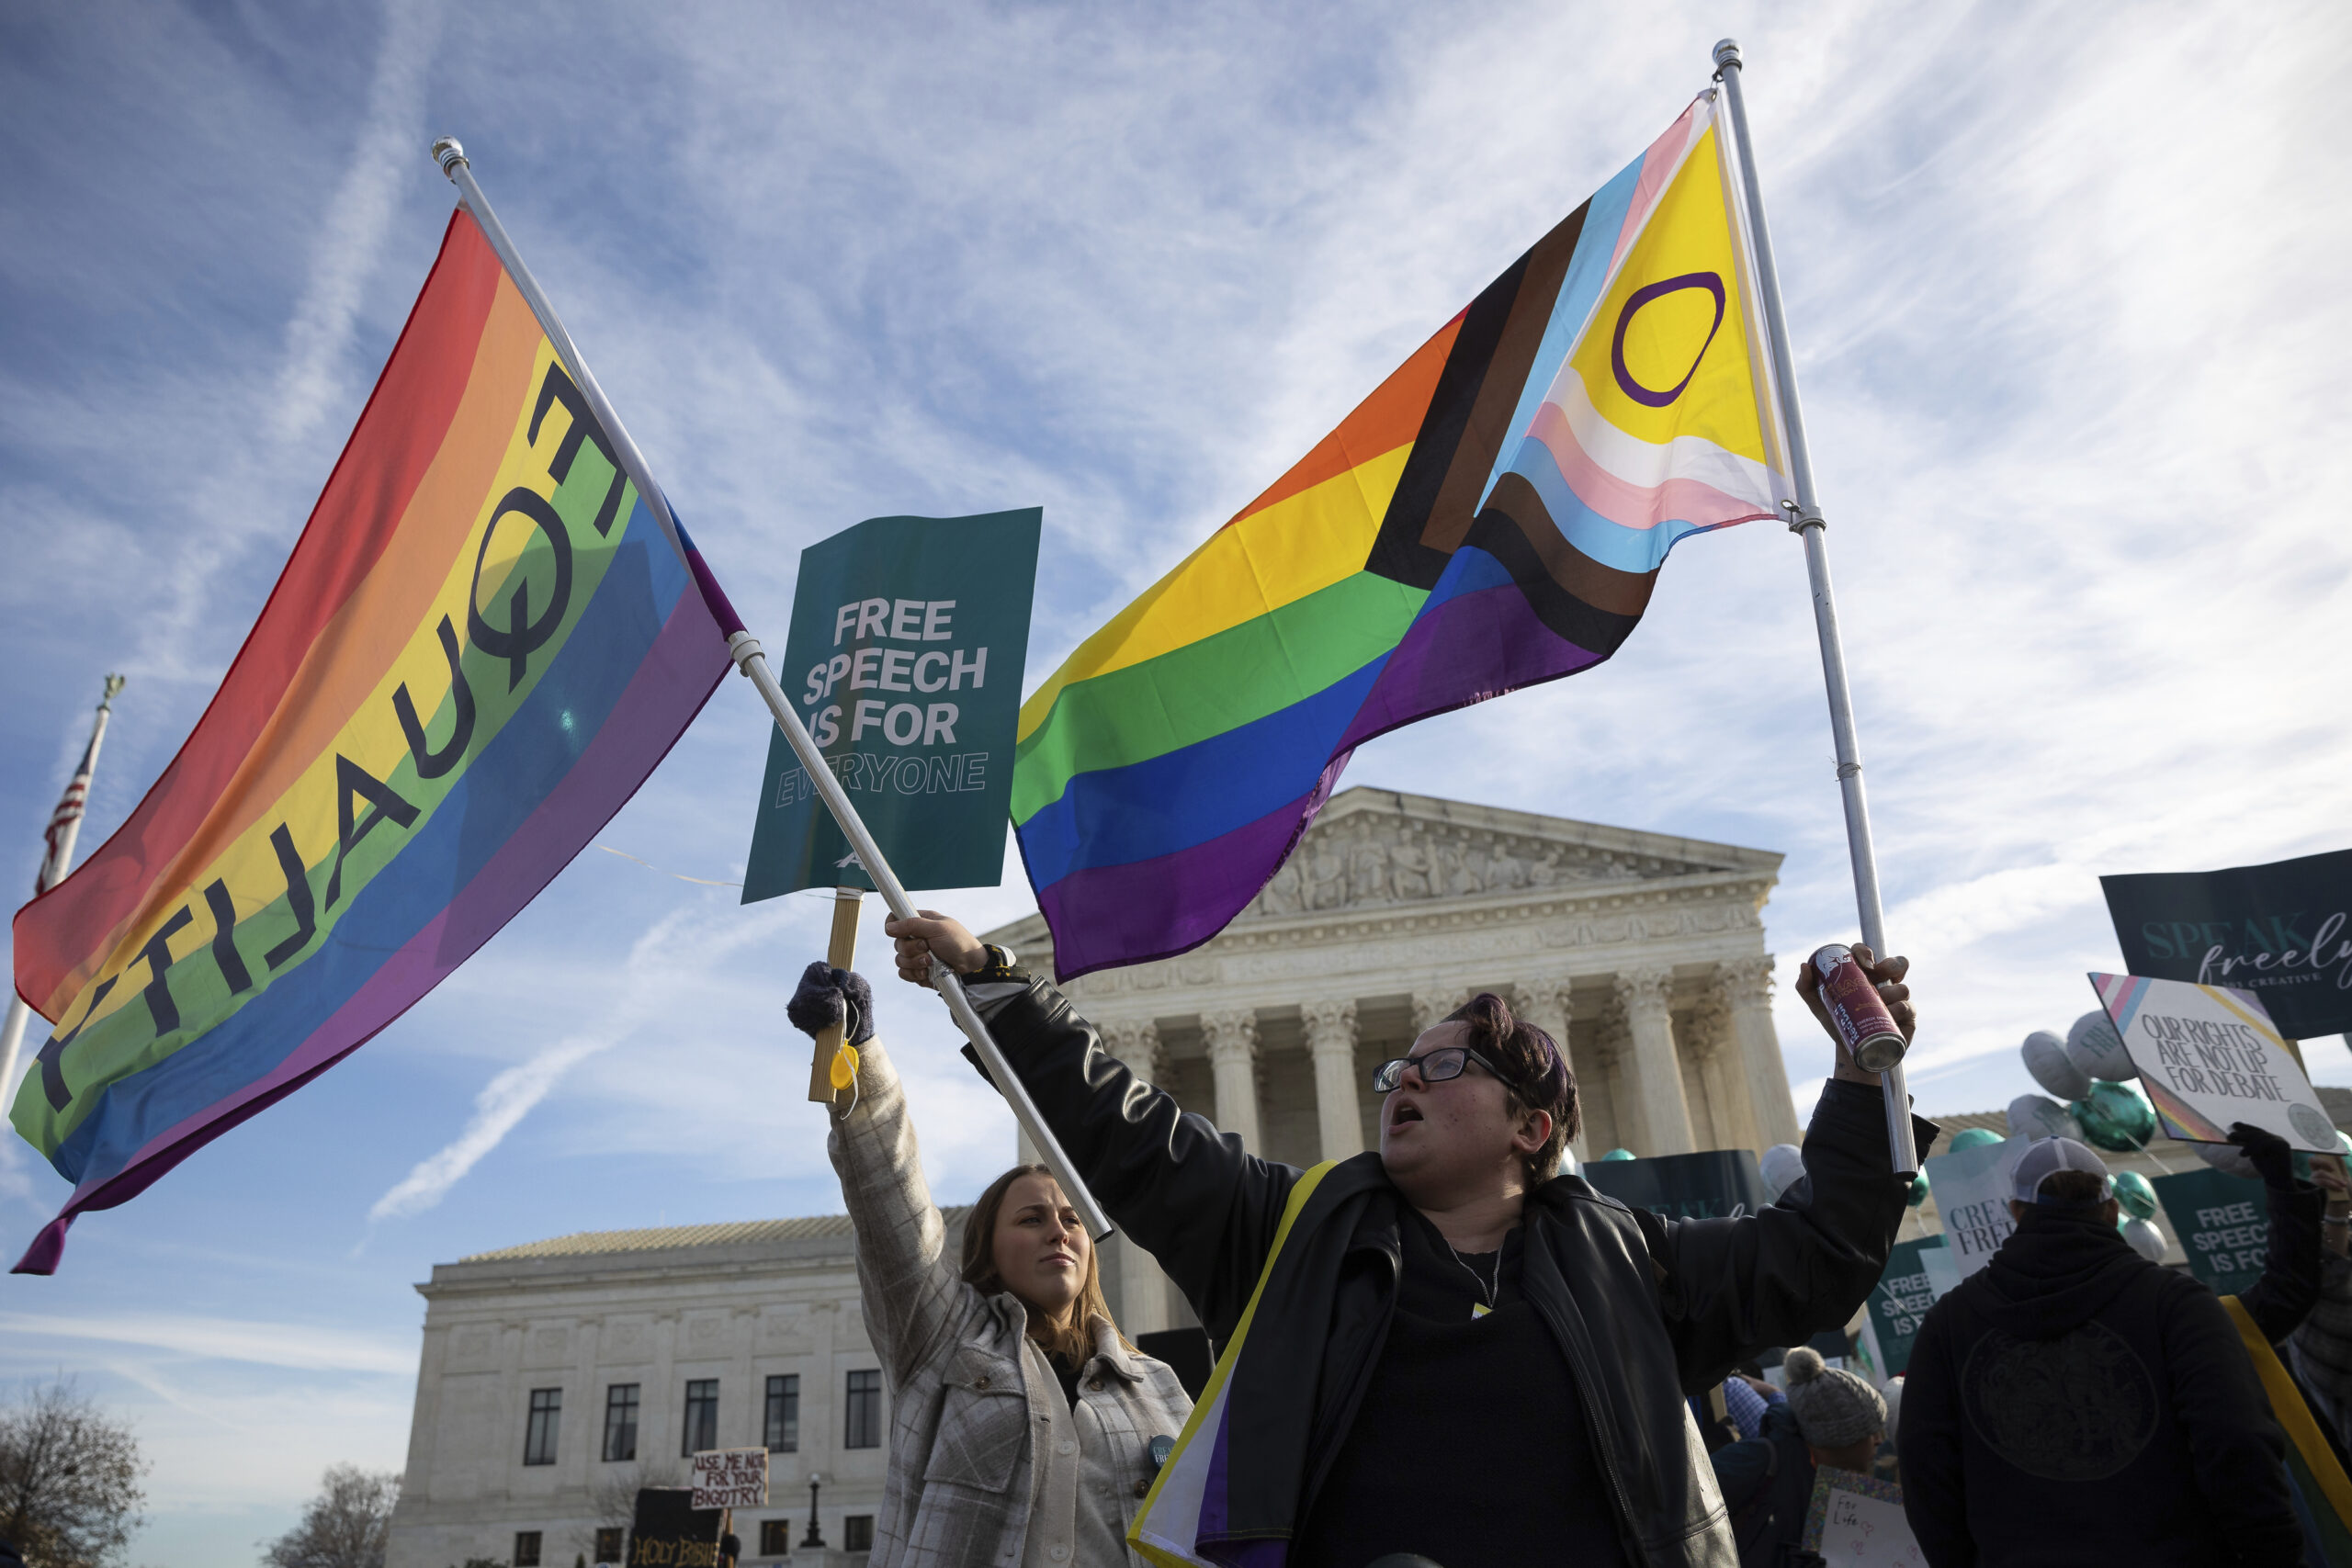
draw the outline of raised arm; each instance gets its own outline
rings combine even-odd
[[[1877,1077],[1855,1067],[1840,1042],[1836,1077],[1825,1087],[1802,1148],[1806,1175],[1758,1214],[1729,1219],[1671,1221],[1637,1212],[1654,1258],[1662,1268],[1661,1299],[1687,1390],[1696,1392],[1719,1381],[1730,1368],[1762,1348],[1800,1343],[1820,1329],[1841,1327],[1881,1279],[1912,1180],[1892,1170],[1883,1098]],[[1906,1039],[1917,1027],[1902,958],[1878,962],[1866,947],[1856,946],[1855,957],[1872,976]],[[1803,969],[1797,988],[1827,1030],[1810,965]],[[1932,1122],[1913,1118],[1917,1151],[1924,1157],[1939,1131]]]
[[[1220,1134],[1205,1118],[1182,1111],[1170,1095],[1139,1078],[1102,1047],[1098,1032],[1046,980],[1006,964],[955,920],[925,910],[918,919],[885,923],[898,945],[900,977],[926,986],[933,953],[964,976],[974,1000],[1046,1122],[1114,1224],[1155,1257],[1192,1303],[1213,1342],[1223,1343],[1239,1319],[1273,1240],[1286,1198],[1301,1172],[1246,1153],[1237,1136]]]
[[[786,1011],[794,1025],[813,1036],[847,1013],[844,1038],[859,1051],[855,1099],[847,1112],[837,1116],[827,1145],[857,1238],[856,1258],[866,1328],[898,1387],[951,1337],[967,1293],[953,1259],[946,1256],[944,1221],[929,1194],[900,1080],[873,1030],[870,992],[863,977],[817,963],[809,965]]]
[[[2243,1122],[2230,1127],[2231,1137],[2246,1155],[2265,1184],[2269,1223],[2266,1269],[2258,1280],[2239,1298],[2267,1341],[2276,1344],[2289,1337],[2306,1318],[2319,1299],[2322,1253],[2321,1219],[2327,1196],[2315,1182],[2298,1180],[2293,1174],[2293,1152],[2283,1138]]]

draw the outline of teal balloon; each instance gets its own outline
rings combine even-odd
[[[2113,1177],[2114,1191],[2123,1213],[2128,1217],[2152,1221],[2158,1211],[2158,1201],[2151,1184],[2139,1173],[2126,1170]]]
[[[2143,1149],[2157,1132],[2155,1111],[2137,1089],[2130,1084],[2099,1079],[2094,1081],[2090,1094],[2069,1106],[2087,1142],[2100,1148],[2115,1152]]]
[[[1930,1188],[1928,1179],[1923,1171],[1916,1175],[1906,1198],[1907,1206],[1916,1209],[1922,1205],[1929,1194]]]
[[[1952,1138],[1950,1145],[1950,1152],[1955,1152],[2004,1141],[2002,1135],[1987,1128],[1976,1127],[1962,1130]]]
[[[1632,1160],[1637,1157],[1629,1150],[1621,1147],[1609,1150],[1600,1156],[1601,1161],[1612,1161]]]

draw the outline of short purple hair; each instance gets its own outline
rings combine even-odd
[[[1580,1108],[1575,1077],[1563,1045],[1544,1030],[1515,1015],[1502,997],[1481,991],[1442,1021],[1467,1026],[1469,1048],[1503,1081],[1516,1107],[1523,1111],[1544,1110],[1553,1117],[1552,1135],[1528,1161],[1530,1180],[1540,1184],[1556,1175],[1563,1147],[1580,1132]]]

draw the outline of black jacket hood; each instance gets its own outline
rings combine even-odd
[[[2134,1280],[2160,1267],[2138,1255],[2097,1209],[2079,1211],[2033,1207],[1982,1270],[1979,1307],[1992,1325],[2018,1338],[2046,1342],[2067,1334],[2100,1312]]]

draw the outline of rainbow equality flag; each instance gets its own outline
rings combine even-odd
[[[474,220],[460,207],[396,347],[264,611],[194,733],[123,827],[68,879],[19,911],[14,922],[16,987],[56,1027],[15,1099],[12,1122],[76,1187],[16,1269],[51,1273],[76,1214],[125,1202],[198,1148],[306,1083],[368,1041],[471,955],[583,849],[673,746],[729,666],[725,633],[737,623],[684,539],[671,536],[618,468],[611,444]]]
[[[1263,887],[1329,795],[1355,746],[1407,723],[1602,662],[1638,623],[1667,551],[1686,536],[1773,515],[1792,493],[1725,141],[1710,91],[1651,146],[1442,327],[1292,469],[1079,649],[1023,705],[1011,814],[1063,977],[1187,951],[1217,932]]]

